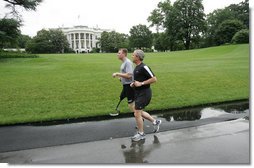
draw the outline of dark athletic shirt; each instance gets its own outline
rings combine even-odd
[[[136,68],[134,70],[134,80],[136,81],[143,82],[155,76],[154,74],[148,66],[143,63],[139,64],[141,65],[136,66]],[[136,87],[135,90],[140,90],[148,88],[150,88],[150,84],[148,85],[144,85],[140,87]]]

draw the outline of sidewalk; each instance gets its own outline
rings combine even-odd
[[[176,164],[193,163],[211,163],[228,164],[235,163],[248,164],[250,163],[249,134],[249,120],[239,119],[238,120],[215,123],[193,127],[167,131],[154,134],[148,134],[145,141],[136,143],[132,143],[129,137],[82,143],[67,145],[48,147],[10,152],[0,153],[0,162],[5,162],[13,164],[33,163],[37,164],[42,163],[106,163],[172,163]]]

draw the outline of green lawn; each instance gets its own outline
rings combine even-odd
[[[41,55],[37,58],[0,59],[0,125],[36,121],[41,121],[91,116],[106,115],[114,110],[122,86],[118,80],[111,77],[112,73],[118,71],[121,63],[117,58],[115,54],[79,54],[51,55]],[[150,53],[146,54],[145,63],[149,65],[158,78],[158,82],[152,86],[153,92],[153,98],[147,110],[156,110],[215,102],[219,102],[249,98],[249,45],[232,45],[195,50],[164,53]],[[129,112],[125,102],[120,107],[125,112]]]

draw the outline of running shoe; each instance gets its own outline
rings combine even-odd
[[[131,138],[133,142],[134,141],[136,142],[144,139],[145,139],[145,134],[144,133],[142,134],[138,132],[138,133]]]

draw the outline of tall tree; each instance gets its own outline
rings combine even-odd
[[[64,51],[69,49],[69,45],[66,37],[61,30],[57,29],[53,29],[47,30],[44,29],[37,32],[37,34],[28,44],[26,48],[27,51],[34,53],[63,53]]]
[[[190,48],[191,42],[195,41],[195,39],[200,37],[200,34],[204,33],[206,29],[205,18],[204,8],[202,2],[202,0],[176,0],[173,6],[175,9],[174,19],[175,19],[173,23],[175,27],[174,27],[177,31],[177,36],[179,40],[182,40],[187,50]]]
[[[151,48],[152,46],[153,39],[153,35],[152,33],[146,25],[142,25],[140,24],[136,26],[133,26],[130,30],[130,35],[129,39],[130,43],[130,47],[135,48]]]
[[[159,2],[156,9],[153,10],[147,20],[151,23],[150,26],[150,27],[154,27],[155,26],[158,34],[159,30],[163,30],[164,29],[164,25],[166,20],[166,16],[169,11],[170,11],[172,7],[171,2],[170,0],[164,0],[166,1]]]
[[[103,31],[101,35],[100,42],[101,50],[104,52],[117,52],[119,48],[128,48],[128,35],[119,33],[114,31],[110,32]]]
[[[19,38],[20,33],[19,26],[20,28],[20,23],[14,19],[7,19],[5,18],[0,20],[0,49],[1,49],[7,45],[15,45],[17,42],[18,36]]]
[[[225,8],[225,9],[229,9],[227,10],[231,11],[231,16],[232,14],[233,18],[238,20],[242,22],[243,22],[243,23],[249,30],[249,0],[244,0],[246,1],[241,2],[238,4],[232,4]]]
[[[220,40],[220,36],[216,36],[216,32],[219,28],[219,25],[228,20],[238,20],[242,22],[248,29],[249,27],[249,2],[250,1],[246,0],[245,1],[238,4],[232,4],[227,7],[220,9],[215,10],[207,15],[207,19],[208,29],[206,34],[207,44],[209,46],[219,45],[218,41]]]
[[[70,46],[69,45],[68,41],[66,37],[62,31],[63,30],[57,29],[51,29],[49,30],[50,40],[51,42],[54,47],[54,52],[59,53],[64,53],[65,49],[66,49]]]
[[[220,24],[225,21],[234,19],[234,17],[229,9],[217,9],[207,15],[207,19],[206,21],[208,26],[207,31],[205,35],[206,36],[206,40],[207,46],[212,46],[217,45],[216,42],[217,40],[218,42],[218,37],[216,36],[216,32],[218,29]]]

